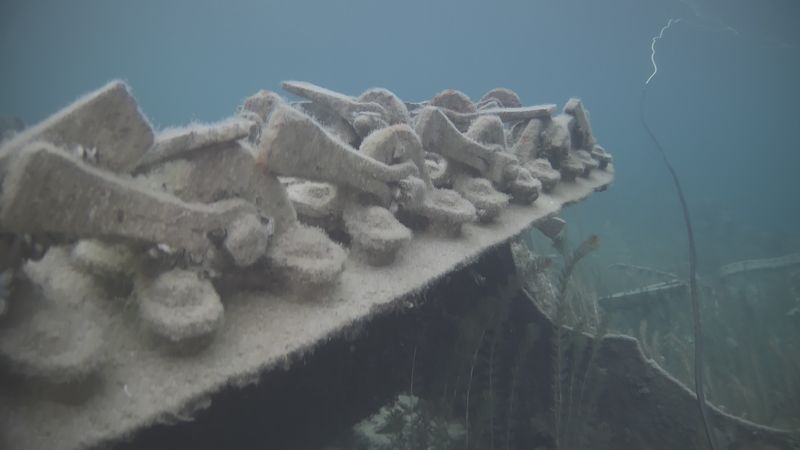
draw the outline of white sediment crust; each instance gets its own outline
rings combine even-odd
[[[319,343],[343,333],[353,325],[392,310],[402,304],[401,299],[422,291],[446,275],[471,263],[483,253],[519,234],[534,223],[558,213],[563,206],[582,200],[596,190],[603,190],[613,181],[613,167],[606,170],[593,170],[588,178],[580,178],[571,184],[559,183],[552,192],[540,196],[532,206],[509,205],[495,221],[489,224],[465,224],[459,238],[447,238],[433,230],[417,232],[390,267],[373,267],[351,255],[346,261],[339,282],[324,293],[324,300],[303,303],[268,291],[241,292],[221,299],[225,306],[225,320],[207,349],[189,358],[170,358],[141,339],[135,308],[108,304],[107,299],[96,299],[107,308],[118,308],[109,318],[105,340],[108,361],[102,372],[103,381],[81,407],[37,400],[0,386],[0,435],[8,449],[72,449],[98,446],[122,438],[229,386],[235,386],[257,374],[283,367],[311,351]]]

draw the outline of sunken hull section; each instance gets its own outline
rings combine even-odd
[[[20,449],[76,449],[116,443],[154,425],[179,421],[279,370],[292,370],[303,359],[313,360],[315,349],[332,341],[355,338],[369,324],[407,309],[454,274],[466,274],[485,253],[501,247],[533,225],[543,226],[564,207],[609,187],[615,176],[611,156],[596,143],[581,102],[572,98],[558,115],[554,105],[523,107],[514,96],[495,94],[475,104],[457,91],[444,91],[428,102],[408,104],[382,88],[352,97],[302,82],[284,82],[284,89],[307,100],[292,105],[274,92],[261,91],[246,99],[238,112],[225,122],[154,131],[123,82],[111,82],[0,146],[0,272],[0,359],[3,381],[0,385],[0,447]]]

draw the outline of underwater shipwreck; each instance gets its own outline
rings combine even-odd
[[[659,366],[635,337],[602,333],[600,324],[589,325],[580,309],[562,307],[573,268],[598,243],[592,237],[570,250],[559,237],[565,226],[559,211],[609,187],[615,178],[612,157],[595,139],[586,107],[574,97],[562,105],[525,106],[511,89],[493,89],[476,102],[457,90],[445,90],[425,102],[405,102],[386,89],[370,89],[355,98],[304,82],[288,81],[281,88],[301,100],[291,101],[269,90],[255,93],[227,121],[154,131],[124,82],[115,81],[83,97],[45,121],[11,136],[0,149],[0,449],[146,448],[468,448],[703,449],[703,432],[693,391]],[[711,423],[720,449],[797,449],[793,433],[750,422],[710,405]],[[546,274],[553,263],[528,244],[532,228],[562,252],[563,265],[555,283]],[[605,309],[626,308],[641,291],[600,299]],[[685,284],[670,280],[647,291],[685,288]]]

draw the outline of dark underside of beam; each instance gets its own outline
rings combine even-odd
[[[363,327],[357,335],[332,340],[317,347],[312,355],[296,363],[288,370],[275,370],[262,375],[258,382],[241,388],[231,387],[213,396],[211,406],[197,413],[193,421],[177,424],[157,425],[138,433],[131,441],[118,443],[121,449],[169,449],[178,448],[211,449],[230,448],[321,449],[333,441],[344,438],[353,425],[376,411],[399,393],[411,391],[411,372],[414,365],[414,394],[426,398],[456,397],[449,404],[454,421],[464,421],[463,393],[466,388],[467,373],[458,381],[458,371],[466,372],[457,357],[448,358],[464,339],[465,328],[481,326],[479,313],[486,310],[486,302],[508,303],[511,310],[502,321],[485,320],[487,327],[493,322],[503,326],[487,330],[512,347],[518,347],[523,328],[536,318],[537,312],[519,290],[508,243],[483,255],[479,260],[447,277],[424,293],[408,299],[409,309],[377,316]],[[530,386],[550,386],[549,351],[544,340],[540,340],[541,347],[532,353],[542,355],[538,371],[531,368]],[[517,408],[531,416],[545,413],[550,407],[546,388],[535,395],[526,395],[526,401],[518,400]],[[548,444],[550,437],[537,432],[520,430],[515,435],[514,448]],[[508,375],[510,367],[502,369]]]

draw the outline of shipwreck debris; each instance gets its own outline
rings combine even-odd
[[[113,81],[103,87],[81,98],[43,122],[24,131],[6,143],[6,150],[11,150],[27,143],[38,141],[46,141],[58,147],[67,148],[81,147],[87,149],[96,149],[98,153],[97,160],[98,166],[113,172],[128,172],[133,168],[141,156],[154,144],[154,134],[151,126],[140,110],[127,85],[120,81]]]
[[[598,299],[598,304],[605,309],[611,311],[641,306],[648,301],[653,301],[664,300],[673,295],[681,295],[687,293],[687,283],[678,279],[660,282],[627,291],[615,293],[609,296]]]
[[[216,391],[232,376],[252,375],[378,311],[395,300],[420,289],[547,216],[611,183],[614,167],[602,164],[599,147],[572,149],[566,116],[578,123],[579,110],[553,117],[555,105],[525,106],[510,89],[493,89],[476,103],[457,91],[445,91],[429,102],[405,103],[387,89],[375,88],[353,97],[303,82],[284,82],[283,89],[306,99],[292,105],[276,93],[262,90],[247,98],[229,120],[154,131],[125,82],[113,81],[42,122],[11,137],[0,146],[0,225],[2,257],[0,295],[0,359],[23,384],[42,381],[59,387],[95,377],[126,389],[88,393],[76,414],[58,418],[47,437],[25,432],[14,448],[70,448],[112,439],[140,428],[169,412],[170,405],[183,404]],[[23,429],[38,407],[0,387],[0,403],[22,402],[24,413],[12,416],[0,411],[0,428]],[[179,361],[153,372],[153,386],[136,390],[141,399],[130,404],[131,381],[142,377],[139,365],[158,365],[171,355],[163,347],[183,354]],[[581,178],[557,191],[568,157],[579,150],[587,152],[597,165],[579,161]],[[186,378],[202,365],[216,367],[206,380]],[[30,297],[39,299],[36,314],[21,307]],[[558,121],[563,129],[553,144],[552,123]],[[85,430],[89,438],[63,435],[74,429]],[[163,390],[163,377],[171,379],[169,392]],[[248,280],[239,285],[228,280]]]
[[[749,272],[762,271],[767,271],[791,268],[791,267],[800,266],[800,254],[790,254],[785,256],[770,258],[745,260],[732,263],[722,266],[719,270],[719,274],[720,278],[724,279],[741,274]]]

